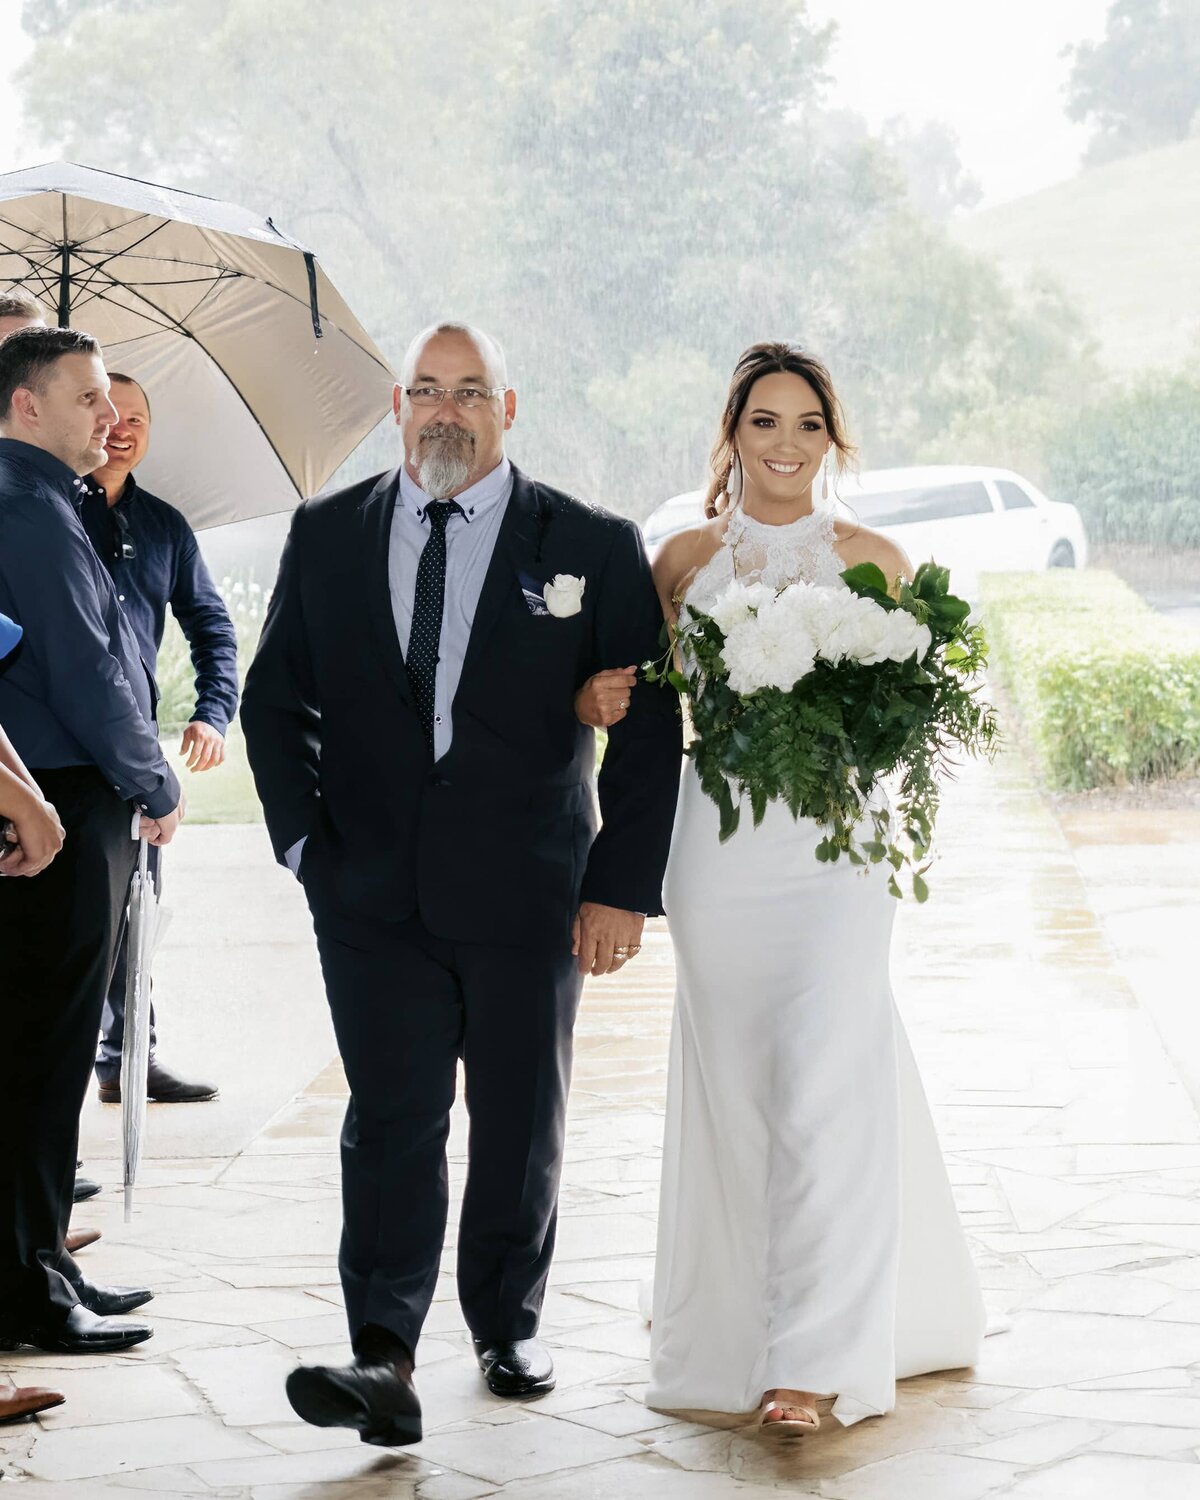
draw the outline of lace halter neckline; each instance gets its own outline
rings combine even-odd
[[[700,608],[714,600],[732,580],[760,581],[777,590],[799,581],[828,586],[839,586],[845,565],[837,554],[835,544],[835,514],[831,508],[816,509],[787,524],[773,525],[748,516],[739,505],[730,515],[722,542],[715,555],[694,575],[684,599]]]

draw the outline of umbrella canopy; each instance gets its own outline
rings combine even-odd
[[[320,489],[346,457],[389,411],[393,376],[383,357],[311,254],[267,220],[232,204],[64,162],[0,175],[0,285],[20,284],[43,304],[50,321],[88,331],[102,343],[108,368],[134,376],[147,390],[154,418],[154,438],[137,480],[181,509],[196,529],[286,510]]]

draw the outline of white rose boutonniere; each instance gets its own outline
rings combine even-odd
[[[552,615],[559,618],[570,617],[580,612],[586,582],[586,578],[562,573],[555,575],[552,581],[545,585],[543,596],[546,606]]]

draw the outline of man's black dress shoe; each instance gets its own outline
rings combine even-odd
[[[360,1356],[354,1363],[343,1367],[301,1366],[291,1372],[286,1380],[286,1393],[293,1410],[306,1422],[321,1427],[347,1427],[358,1431],[362,1441],[381,1446],[404,1446],[422,1440],[421,1404],[411,1380],[394,1363],[364,1361]]]
[[[215,1084],[204,1082],[190,1082],[174,1075],[165,1067],[152,1058],[149,1063],[147,1078],[147,1099],[153,1102],[205,1102],[218,1097],[219,1089]],[[120,1103],[122,1097],[119,1077],[109,1081],[100,1081],[99,1086],[99,1099],[106,1103]]]
[[[72,1308],[65,1321],[51,1323],[45,1322],[0,1327],[0,1349],[11,1350],[21,1345],[30,1345],[48,1352],[82,1353],[101,1353],[122,1350],[149,1339],[153,1332],[151,1326],[123,1319],[99,1316],[81,1304]]]
[[[495,1396],[525,1398],[546,1394],[555,1387],[554,1365],[549,1352],[537,1338],[487,1342],[475,1339],[473,1345],[480,1368],[484,1374],[488,1388]]]
[[[100,1184],[85,1178],[77,1176],[74,1181],[73,1201],[77,1203],[89,1199],[101,1192]]]
[[[99,1286],[86,1282],[75,1284],[75,1290],[81,1304],[92,1313],[104,1318],[122,1316],[152,1300],[154,1293],[148,1289]]]

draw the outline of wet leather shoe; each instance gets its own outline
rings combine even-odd
[[[65,1237],[65,1248],[69,1254],[74,1254],[102,1238],[101,1232],[94,1228],[86,1227],[69,1231]]]
[[[100,1286],[85,1282],[76,1284],[75,1289],[81,1304],[91,1312],[101,1317],[117,1317],[124,1316],[153,1299],[153,1292],[148,1289]]]
[[[96,1353],[113,1352],[127,1348],[149,1339],[153,1332],[151,1326],[123,1319],[99,1316],[81,1304],[72,1308],[65,1321],[0,1327],[0,1349],[11,1350],[24,1344],[50,1352],[79,1353]]]
[[[365,1361],[361,1357],[345,1367],[301,1366],[291,1372],[286,1380],[286,1393],[293,1410],[306,1422],[321,1427],[346,1427],[358,1431],[362,1441],[381,1446],[402,1446],[418,1442],[422,1437],[421,1405],[410,1375],[406,1375],[404,1367],[388,1362]]]
[[[152,1102],[206,1102],[219,1096],[219,1088],[214,1084],[203,1082],[191,1082],[178,1077],[153,1058],[148,1065],[147,1082],[147,1099]],[[106,1103],[120,1103],[122,1098],[119,1078],[99,1084],[99,1099]]]
[[[77,1203],[91,1198],[101,1192],[101,1185],[88,1179],[77,1176],[74,1181],[73,1201]]]
[[[536,1337],[521,1340],[493,1341],[472,1340],[475,1353],[489,1390],[496,1396],[524,1398],[546,1394],[555,1387],[554,1363],[546,1347]]]
[[[7,1388],[0,1388],[0,1423],[12,1422],[63,1404],[66,1399],[62,1393],[48,1388],[11,1386]]]

